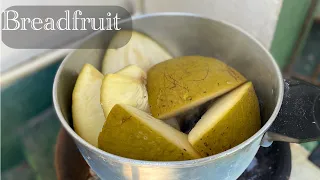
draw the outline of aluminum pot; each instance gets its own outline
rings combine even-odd
[[[226,151],[212,156],[194,160],[167,162],[156,162],[136,160],[120,157],[103,151],[89,144],[76,134],[72,127],[71,106],[72,93],[78,74],[85,63],[89,63],[100,69],[102,59],[109,42],[113,35],[107,31],[99,32],[88,38],[80,45],[84,46],[95,45],[96,49],[76,49],[64,59],[57,72],[54,83],[53,92],[53,99],[56,112],[63,126],[74,140],[85,160],[101,179],[166,180],[173,180],[188,179],[192,180],[213,179],[221,180],[238,178],[248,166],[261,146],[269,146],[273,140],[278,140],[292,142],[302,142],[315,140],[320,138],[319,122],[320,100],[320,88],[298,80],[283,80],[281,72],[271,54],[254,38],[236,26],[220,21],[209,19],[192,14],[180,13],[158,13],[138,16],[132,19],[133,29],[147,34],[169,50],[175,57],[185,55],[199,55],[218,58],[236,69],[254,84],[261,106],[261,116],[263,125],[259,131],[242,143]],[[126,20],[119,23],[126,23]]]

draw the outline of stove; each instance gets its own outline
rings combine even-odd
[[[281,142],[274,142],[270,147],[266,148],[261,147],[253,160],[249,166],[245,171],[238,179],[239,180],[288,180],[290,176],[291,170],[291,152],[289,143]]]
[[[291,170],[291,152],[290,147],[288,143],[280,142],[274,142],[270,147],[266,148],[261,147],[256,155],[254,159],[249,166],[245,171],[237,180],[288,180],[290,176]],[[82,157],[75,144],[71,138],[64,129],[61,129],[59,133],[56,146],[55,161],[55,165],[57,176],[59,180],[97,180],[99,179],[95,174],[90,168]]]

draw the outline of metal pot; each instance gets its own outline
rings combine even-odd
[[[55,78],[53,90],[53,99],[56,112],[63,126],[72,137],[84,158],[101,179],[121,179],[148,180],[209,179],[235,179],[240,176],[250,163],[261,146],[269,146],[273,140],[293,142],[301,142],[319,139],[320,135],[320,115],[320,88],[298,80],[283,80],[280,70],[272,56],[257,40],[239,28],[224,22],[200,17],[192,14],[178,13],[160,13],[139,16],[132,19],[133,29],[147,34],[169,50],[174,56],[191,55],[200,55],[218,58],[236,69],[253,82],[256,91],[261,104],[261,114],[263,127],[251,137],[237,146],[224,152],[208,157],[194,160],[169,162],[155,162],[135,160],[121,157],[105,152],[89,144],[76,134],[72,128],[71,105],[72,92],[78,75],[84,63],[89,63],[100,69],[101,62],[109,41],[113,36],[106,31],[99,32],[87,39],[81,46],[95,45],[97,49],[77,49],[67,56],[60,66]]]

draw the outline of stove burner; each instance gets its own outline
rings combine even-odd
[[[288,180],[290,176],[291,170],[291,154],[290,147],[288,143],[280,142],[274,142],[270,147],[266,148],[261,147],[256,155],[254,159],[246,170],[238,179],[239,180]]]

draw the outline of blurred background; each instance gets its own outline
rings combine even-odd
[[[2,43],[1,48],[1,178],[10,180],[21,179],[57,179],[54,160],[57,138],[61,126],[52,107],[52,89],[54,76],[61,61],[71,50],[67,49],[53,50],[43,49],[39,50],[11,49]],[[224,20],[239,26],[257,38],[265,47],[269,49],[277,61],[285,76],[294,76],[320,86],[320,2],[316,0],[245,0],[241,1],[233,0],[207,0],[195,1],[177,0],[173,1],[167,0],[158,1],[154,0],[142,1],[142,5],[130,0],[95,0],[91,1],[75,0],[57,0],[53,1],[27,0],[2,0],[2,10],[14,5],[118,5],[123,7],[133,14],[139,8],[143,13],[164,12],[187,12],[196,13],[211,18]],[[300,145],[291,145],[293,166],[290,179],[299,179],[304,176],[299,172],[300,166],[311,169],[316,173],[320,174],[320,162],[319,141]],[[313,153],[312,158],[308,157]],[[66,38],[66,42],[71,41]],[[314,155],[317,150],[318,154]]]

